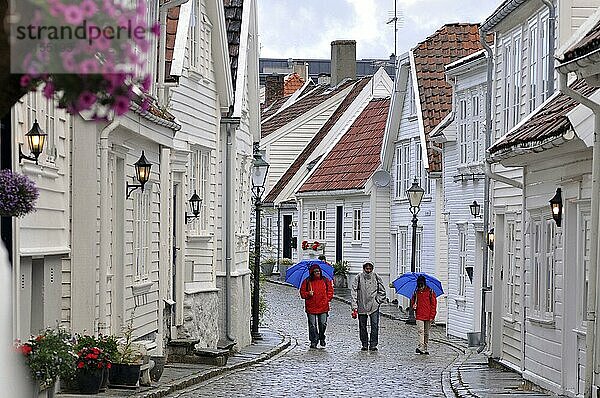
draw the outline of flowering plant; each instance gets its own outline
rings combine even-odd
[[[317,241],[310,243],[306,240],[302,242],[302,249],[305,250],[309,249],[309,248],[316,251],[317,250],[321,247],[321,243],[320,243]]]
[[[102,351],[101,358],[105,362],[103,367],[110,368],[110,363],[115,361],[117,357],[117,341],[114,336],[104,335],[100,335],[97,337],[86,335],[75,335],[76,342],[74,346],[74,351],[78,353],[78,357],[83,350],[92,347],[96,348]]]
[[[302,240],[302,249],[304,250],[308,249],[309,245],[308,241],[304,240],[303,242]]]
[[[0,216],[10,217],[11,216],[20,217],[34,210],[35,201],[39,198],[39,192],[33,181],[25,175],[15,173],[8,169],[0,170]]]
[[[71,378],[74,371],[74,364],[75,356],[73,353],[69,334],[60,329],[48,329],[38,336],[33,336],[28,340],[24,342],[17,340],[15,344],[16,349],[22,354],[33,378],[39,382],[48,385],[54,383],[59,376],[66,379]]]
[[[111,363],[108,358],[104,351],[97,347],[83,347],[77,354],[78,358],[76,364],[78,370],[85,371],[89,371],[98,369],[111,368]]]

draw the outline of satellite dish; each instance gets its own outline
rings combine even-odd
[[[378,170],[374,173],[372,178],[374,183],[377,187],[385,187],[391,182],[391,178],[390,173],[385,170],[381,169],[379,170]]]

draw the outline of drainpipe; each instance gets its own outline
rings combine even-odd
[[[172,8],[185,4],[189,0],[172,0],[159,6],[159,21],[160,25],[159,46],[158,44],[159,50],[158,81],[158,100],[161,105],[166,105],[166,98],[165,93],[166,85],[164,81],[165,77],[165,63],[166,41],[166,28],[168,11]]]
[[[99,265],[99,295],[98,299],[99,305],[99,317],[97,331],[99,333],[105,334],[105,329],[107,324],[106,320],[107,315],[106,311],[107,301],[107,273],[109,265],[110,251],[110,235],[111,227],[109,223],[110,187],[108,172],[109,167],[108,150],[108,136],[121,124],[116,118],[102,130],[100,136],[100,202],[100,242]]]
[[[227,117],[220,121],[226,125],[226,146],[224,164],[225,162],[225,195],[224,218],[224,232],[223,232],[225,251],[226,281],[225,309],[226,313],[226,338],[235,343],[235,339],[231,334],[231,278],[232,256],[232,250],[233,240],[231,236],[233,229],[232,223],[233,221],[232,212],[233,208],[232,203],[232,182],[234,178],[231,171],[231,165],[232,161],[231,157],[232,137],[236,128],[239,124],[239,118]]]
[[[549,28],[548,41],[549,54],[548,67],[548,93],[546,98],[550,97],[554,91],[554,69],[555,71],[554,62],[555,64],[554,58],[552,54],[555,48],[555,35],[556,13],[554,5],[552,0],[541,0],[547,7],[549,11],[549,15],[548,24]]]
[[[596,309],[598,305],[597,291],[599,273],[598,274],[596,265],[598,260],[598,233],[600,210],[599,211],[600,201],[600,140],[598,131],[600,128],[600,104],[597,103],[582,95],[568,86],[568,78],[567,74],[562,72],[558,68],[560,91],[562,92],[593,111],[594,115],[594,138],[592,167],[591,218],[592,220],[590,241],[592,242],[590,250],[590,262],[592,265],[589,270],[589,274],[588,297],[593,298],[595,301],[589,299],[587,309],[586,356],[585,387],[584,394],[585,398],[591,397],[594,380],[594,374],[599,372],[595,369],[598,358],[596,331],[597,326],[596,322]]]
[[[278,234],[277,241],[278,239],[277,250],[277,267],[278,271],[280,274],[280,280],[281,278],[280,262],[281,250],[281,230],[280,226],[281,224],[280,220],[281,216],[281,210],[280,205],[275,205],[277,208],[277,226]]]

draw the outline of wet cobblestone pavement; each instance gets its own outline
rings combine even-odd
[[[430,356],[415,355],[416,328],[403,322],[381,317],[380,322],[380,338],[379,351],[371,352],[360,351],[357,321],[351,318],[349,305],[333,300],[327,331],[327,346],[323,349],[309,349],[307,322],[303,304],[295,288],[268,283],[264,285],[268,310],[262,323],[274,330],[279,330],[291,336],[292,343],[291,347],[268,361],[242,370],[228,373],[169,396],[173,398],[214,397],[279,397],[300,396],[323,397],[445,397],[442,388],[442,373],[459,353],[448,345],[430,341]],[[442,333],[440,328],[432,331],[434,335]]]

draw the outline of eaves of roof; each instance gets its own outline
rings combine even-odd
[[[488,32],[502,21],[520,6],[530,0],[504,0],[496,9],[481,25],[482,31]]]

